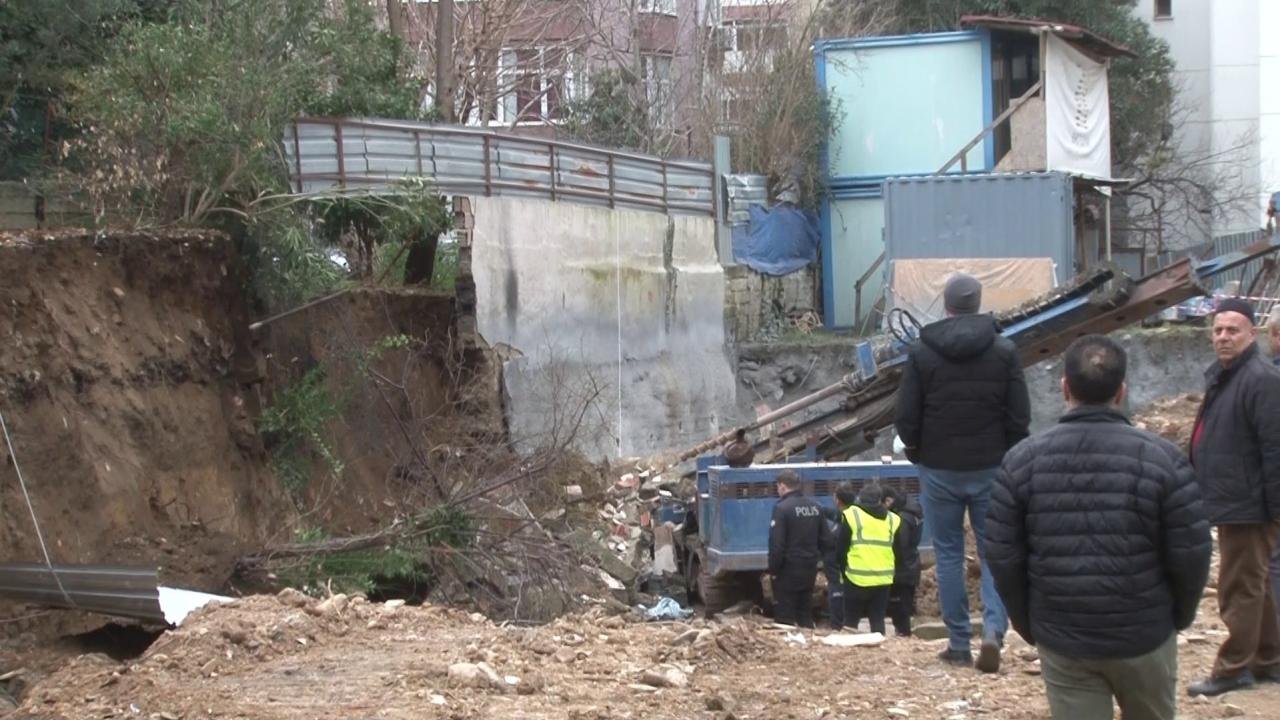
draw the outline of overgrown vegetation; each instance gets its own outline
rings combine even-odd
[[[643,90],[634,78],[630,79],[619,70],[607,70],[593,74],[588,84],[589,90],[587,97],[567,105],[564,121],[560,129],[565,135],[579,141],[604,146],[642,151],[648,148],[651,138],[649,115],[642,100]]]
[[[272,404],[263,411],[258,423],[272,456],[272,466],[277,478],[296,500],[304,492],[314,473],[315,460],[319,460],[328,474],[335,480],[340,480],[345,468],[326,435],[329,422],[341,413],[341,405],[331,395],[326,387],[323,369],[318,367],[307,372],[300,378],[277,394]]]
[[[431,283],[435,246],[450,221],[441,199],[421,181],[382,198],[301,201],[290,197],[281,139],[289,121],[300,115],[426,118],[421,99],[425,81],[404,41],[378,28],[377,5],[361,0],[273,0],[269,2],[202,0],[21,0],[0,5],[0,172],[46,189],[87,199],[98,222],[147,226],[178,224],[212,226],[228,231],[243,244],[255,293],[269,309],[290,305],[336,288],[349,278],[369,282],[374,246],[388,242],[403,251],[394,282]],[[329,222],[345,212],[364,215],[364,223]]]

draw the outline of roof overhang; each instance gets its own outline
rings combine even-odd
[[[1120,57],[1136,58],[1137,54],[1127,47],[1113,42],[1080,26],[1055,21],[1032,18],[1017,18],[982,15],[964,15],[960,22],[962,27],[977,27],[995,30],[1019,32],[1029,32],[1035,34],[1051,33],[1071,42],[1094,54],[1105,58]]]

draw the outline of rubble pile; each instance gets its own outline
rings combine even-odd
[[[650,603],[659,597],[671,597],[682,605],[687,605],[688,599],[678,571],[673,543],[679,517],[668,510],[693,491],[678,475],[664,475],[641,463],[631,461],[609,475],[617,478],[602,494],[596,514],[599,526],[590,532],[578,531],[569,539],[579,551],[597,560],[603,577],[618,600],[633,603]],[[581,487],[570,485],[565,488],[566,498],[581,497]]]
[[[286,590],[275,596],[257,596],[200,609],[182,627],[163,634],[140,658],[118,662],[100,653],[75,657],[33,685],[12,717],[189,719],[200,718],[308,719],[319,717],[442,718],[704,718],[708,719],[885,717],[972,720],[983,717],[1030,720],[1047,716],[1037,653],[1011,633],[1000,674],[992,676],[939,664],[935,656],[946,640],[888,637],[869,644],[845,643],[834,634],[783,628],[755,615],[654,624],[601,604],[537,627],[494,623],[477,614],[431,605],[416,607],[337,595],[318,600]],[[1180,641],[1179,672],[1183,683],[1208,669],[1222,633],[1213,598],[1208,598],[1195,625]],[[1179,716],[1194,720],[1225,717],[1227,703],[1260,718],[1280,699],[1280,686],[1269,686],[1220,700],[1184,702]]]
[[[1157,400],[1133,415],[1132,420],[1135,427],[1147,430],[1163,437],[1185,450],[1189,445],[1195,421],[1203,396],[1197,393],[1186,393]]]

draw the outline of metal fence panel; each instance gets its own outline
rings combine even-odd
[[[1228,253],[1239,250],[1263,239],[1267,235],[1263,229],[1219,236],[1210,243],[1183,251],[1162,253],[1156,257],[1156,264],[1160,267],[1166,267],[1188,256],[1199,259],[1216,257]],[[1258,258],[1241,266],[1214,276],[1207,284],[1206,290],[1212,292],[1223,288],[1232,281],[1239,281],[1241,292],[1247,291],[1247,286],[1262,269],[1264,259]]]
[[[510,135],[490,131],[414,122],[353,118],[306,118],[295,121],[286,131],[283,144],[292,188],[298,193],[366,192],[392,189],[399,180],[414,176],[428,178],[442,193],[477,194],[504,194],[663,211],[714,215],[713,172],[709,164],[690,161],[677,161],[584,145]]]

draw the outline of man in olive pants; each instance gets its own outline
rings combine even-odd
[[[1192,624],[1208,575],[1212,543],[1198,485],[1188,459],[1171,442],[1131,426],[1124,414],[1126,356],[1122,349],[1107,337],[1094,335],[1077,340],[1065,351],[1062,387],[1069,410],[1056,426],[1021,442],[1008,452],[997,475],[986,523],[986,558],[1013,628],[1039,650],[1046,691],[1054,720],[1111,720],[1116,700],[1125,720],[1175,720],[1177,685],[1176,633]]]

